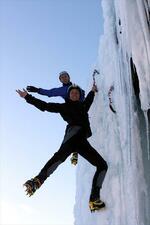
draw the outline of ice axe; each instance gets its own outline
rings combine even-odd
[[[95,69],[93,72],[92,77],[93,75],[93,85],[96,85],[95,77],[96,73],[97,75],[101,73],[99,71]],[[96,90],[96,92],[97,92],[97,91]]]
[[[100,74],[100,72],[99,71],[95,69],[93,72],[93,76],[92,74],[93,78],[93,85],[96,85],[95,76],[96,74]]]

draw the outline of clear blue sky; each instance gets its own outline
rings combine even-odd
[[[103,24],[100,0],[29,0],[0,0],[0,25],[1,29],[0,42],[0,120],[0,171],[1,175],[0,184],[0,198],[1,206],[0,210],[3,221],[1,218],[1,224],[28,224],[73,225],[73,207],[75,199],[75,182],[76,168],[71,166],[69,158],[64,162],[44,184],[33,197],[29,198],[25,195],[22,185],[26,180],[36,175],[44,165],[59,147],[63,138],[65,127],[65,123],[59,115],[52,114],[45,112],[44,113],[29,105],[15,93],[16,89],[25,87],[28,85],[33,85],[47,89],[59,86],[58,73],[63,70],[67,70],[71,76],[71,80],[86,89],[88,81],[97,57],[100,34],[104,31],[102,29]],[[47,101],[64,102],[59,98],[50,98],[37,95],[36,96]]]

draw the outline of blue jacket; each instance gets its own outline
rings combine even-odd
[[[38,93],[42,95],[44,95],[50,97],[54,97],[59,96],[66,100],[68,97],[68,93],[67,95],[68,88],[73,84],[70,82],[67,84],[63,84],[63,86],[62,87],[54,88],[48,90],[40,88],[39,89]],[[80,101],[83,101],[85,97],[85,93],[84,90],[81,89],[82,95],[81,93]]]

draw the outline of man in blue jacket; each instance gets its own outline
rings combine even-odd
[[[72,84],[72,82],[70,80],[70,76],[68,72],[67,71],[63,71],[59,73],[59,79],[62,84],[62,86],[57,88],[48,89],[39,88],[32,86],[27,86],[27,88],[26,88],[28,92],[33,92],[50,97],[62,97],[66,102],[67,97],[67,93],[68,89]],[[76,152],[72,154],[71,161],[72,164],[75,165],[77,164],[78,156]],[[85,93],[84,90],[81,90],[80,102],[81,101],[83,101],[85,97]]]
[[[72,84],[71,80],[70,82],[70,77],[68,73],[69,72],[63,71],[59,73],[59,79],[62,84],[62,86],[57,88],[47,89],[49,90],[45,89],[39,88],[32,86],[27,86],[27,91],[29,92],[33,92],[43,95],[50,97],[58,97],[56,96],[62,97],[65,101],[67,97],[67,91],[68,89]],[[84,99],[84,97],[85,93],[83,89],[81,95],[80,100],[83,101]]]

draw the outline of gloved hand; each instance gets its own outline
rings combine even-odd
[[[98,92],[98,89],[96,84],[93,84],[92,91],[94,92]]]
[[[26,88],[28,92],[38,92],[39,88],[37,88],[33,86],[27,86]]]

